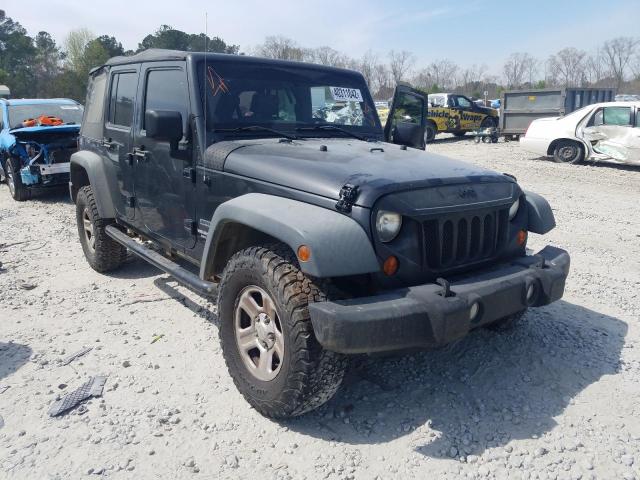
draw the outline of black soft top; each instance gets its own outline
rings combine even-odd
[[[231,60],[239,62],[260,64],[265,65],[286,66],[321,69],[321,70],[339,72],[349,72],[353,74],[361,75],[360,73],[350,70],[296,61],[279,60],[243,55],[217,53],[191,52],[175,50],[161,49],[149,49],[130,56],[119,56],[111,58],[102,66],[93,69],[91,73],[93,73],[105,66],[113,66],[149,62],[176,61],[185,60],[190,57],[197,60],[202,59],[206,56],[207,60]]]

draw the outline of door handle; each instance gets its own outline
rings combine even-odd
[[[137,162],[142,162],[147,161],[148,157],[148,151],[141,148],[136,147],[135,149],[134,147],[132,154],[135,160],[139,161]]]

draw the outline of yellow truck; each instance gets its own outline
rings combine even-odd
[[[451,133],[457,136],[464,136],[467,132],[487,128],[493,128],[498,126],[499,115],[497,109],[481,106],[472,101],[464,95],[449,93],[438,93],[427,95],[428,111],[425,129],[425,142],[427,143],[433,140],[438,133]]]
[[[497,127],[499,115],[496,109],[481,106],[476,104],[463,95],[442,93],[429,95],[406,84],[398,84],[387,120],[382,122],[392,139],[396,134],[401,136],[410,133],[410,143],[424,149],[426,144],[432,141],[438,133],[451,133],[457,136],[464,136],[467,132],[481,129]],[[413,138],[419,134],[420,138]]]

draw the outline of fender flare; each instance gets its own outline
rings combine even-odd
[[[70,192],[72,201],[75,203],[75,198],[79,189],[86,184],[90,184],[93,192],[100,217],[105,218],[115,218],[116,214],[114,200],[112,196],[111,191],[107,183],[108,175],[103,159],[98,155],[89,151],[83,150],[75,153],[71,156],[70,163]],[[82,173],[82,169],[86,175],[86,179]]]
[[[216,251],[226,224],[233,223],[244,225],[287,244],[295,253],[300,245],[307,245],[311,251],[311,258],[306,262],[300,262],[300,267],[303,272],[311,276],[324,278],[369,273],[379,271],[380,265],[368,235],[360,225],[352,218],[337,212],[310,204],[282,197],[257,193],[249,193],[222,203],[215,211],[211,220],[204,248],[199,277],[206,279],[214,275]]]
[[[528,231],[539,234],[545,234],[552,230],[556,225],[554,215],[548,201],[540,195],[529,191],[524,191],[525,199],[527,205],[528,215]]]

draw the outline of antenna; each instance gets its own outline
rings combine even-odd
[[[207,87],[207,79],[208,69],[207,65],[208,49],[208,12],[205,11],[205,21],[204,58],[203,81],[204,95],[203,99],[204,105],[204,130],[205,144],[206,142],[206,138],[208,133],[207,126],[208,113],[207,110],[208,99],[207,98],[208,94]]]

